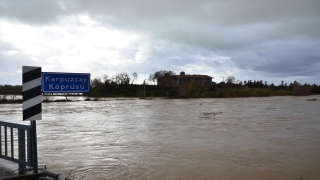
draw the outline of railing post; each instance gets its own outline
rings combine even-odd
[[[0,124],[0,155],[2,155],[2,133],[1,132],[2,126]]]
[[[28,159],[27,161],[30,165],[31,166],[33,167],[33,163],[32,148],[32,140],[31,136],[32,137],[31,133],[31,129],[30,127],[27,131],[27,155]]]
[[[11,157],[14,158],[14,149],[13,136],[13,127],[11,127]]]
[[[33,173],[38,173],[38,164],[37,147],[37,142],[36,125],[36,121],[32,120],[34,121],[31,121],[31,131],[32,147],[32,153],[33,169]]]
[[[19,156],[19,160],[26,161],[25,145],[25,130],[21,129],[18,129],[18,142]],[[26,166],[25,165],[19,164],[19,171],[26,169]]]
[[[7,126],[4,126],[4,130],[5,140],[5,156],[7,156]]]

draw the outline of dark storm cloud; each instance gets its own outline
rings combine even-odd
[[[233,60],[239,68],[247,69],[251,69],[257,71],[274,74],[277,74],[278,77],[295,76],[313,76],[319,73],[320,61],[319,59],[320,55],[320,43],[311,42],[305,41],[279,41],[277,42],[273,42],[261,45],[255,49],[256,51],[250,54],[234,53],[234,57]]]
[[[16,20],[27,23],[28,24],[46,24],[51,23],[58,20],[59,16],[64,13],[64,12],[59,2],[60,1],[43,1],[39,0],[31,1],[23,1],[19,0],[5,1],[1,0],[3,1],[0,1],[0,17],[3,17]]]

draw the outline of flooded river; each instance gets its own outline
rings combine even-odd
[[[165,99],[143,100],[132,98],[123,99],[109,98],[104,101],[84,101],[43,103],[43,120],[37,122],[39,165],[47,165],[48,169],[61,173],[73,179],[91,180],[96,179],[145,179],[157,180],[196,179],[203,180],[208,179],[283,180],[320,180],[320,96],[296,97],[284,97],[213,99],[185,99],[169,100]],[[22,122],[22,113],[21,104],[0,104],[0,120],[24,124],[29,122]],[[308,98],[317,98],[319,101],[307,101]]]

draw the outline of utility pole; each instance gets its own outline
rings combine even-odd
[[[145,79],[144,82],[144,97],[146,97],[145,86]]]

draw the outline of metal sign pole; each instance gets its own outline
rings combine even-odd
[[[41,120],[42,118],[42,91],[41,93],[42,86],[41,82],[42,76],[41,67],[23,66],[23,74],[22,78],[23,84],[22,88],[23,102],[22,106],[23,112],[23,120],[30,120],[31,122],[31,159],[33,167],[33,173],[38,173],[38,167],[37,144],[36,121],[37,120]]]
[[[37,147],[37,140],[36,125],[36,121],[31,121],[31,131],[32,137],[31,135],[32,141],[32,156],[33,160],[32,158],[33,164],[33,173],[38,173],[38,164]]]

